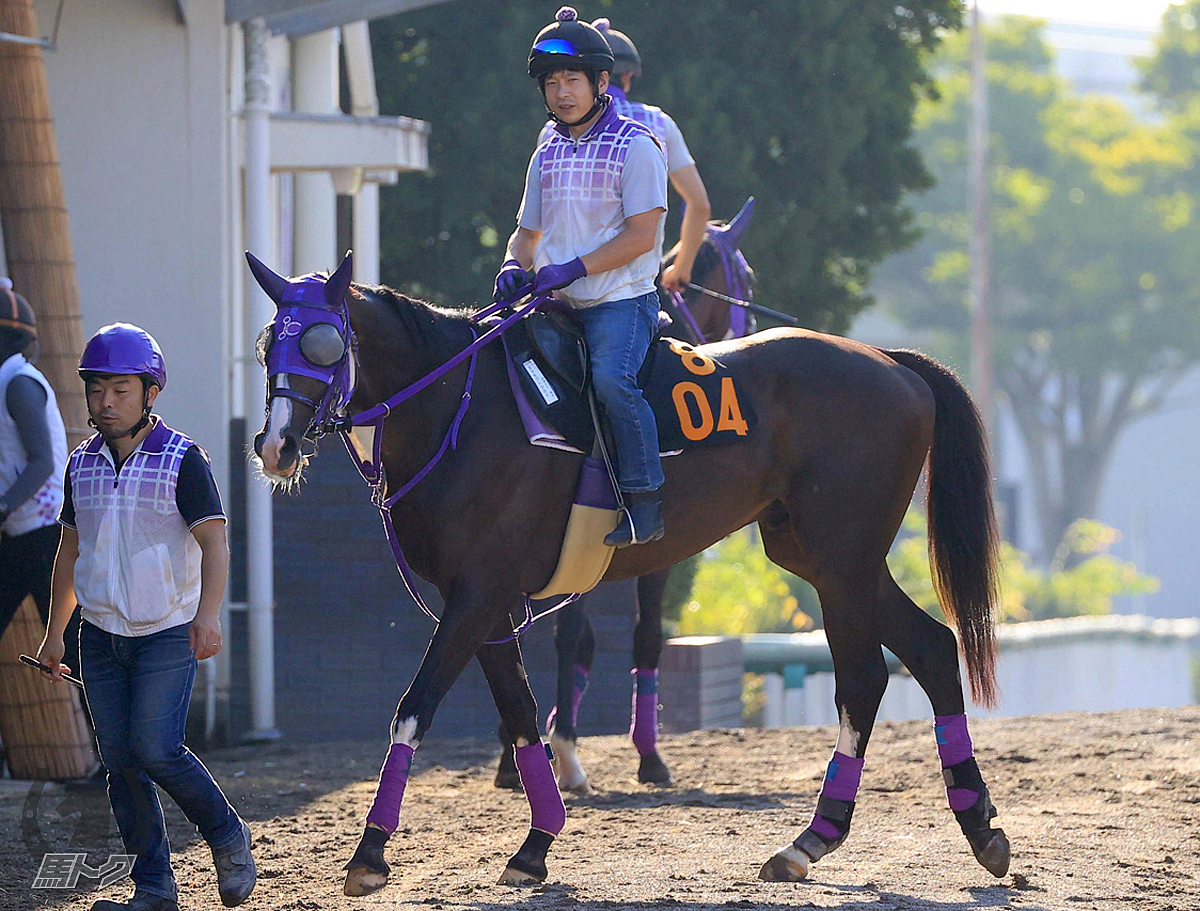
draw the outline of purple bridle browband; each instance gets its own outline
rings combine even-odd
[[[726,285],[730,295],[722,295],[698,284],[688,283],[688,287],[719,299],[739,303],[729,309],[730,330],[736,339],[746,335],[747,321],[746,306],[752,302],[752,289],[749,282],[749,267],[740,249],[734,248],[731,252],[727,247],[722,234],[710,225],[706,230],[708,239],[716,249],[723,268]],[[719,340],[706,338],[681,293],[672,290],[671,295],[672,303],[682,315],[699,343]]]
[[[294,320],[299,329],[291,333],[289,320],[306,310],[321,311],[322,316],[338,316],[345,350],[338,363],[328,368],[309,366],[300,359],[290,357],[290,348],[274,357],[274,343],[268,351],[268,415],[273,398],[280,396],[299,401],[315,409],[303,437],[314,442],[327,433],[338,432],[360,475],[371,487],[373,504],[379,508],[390,547],[405,587],[422,612],[439,624],[441,619],[429,608],[416,586],[414,573],[404,555],[391,515],[391,508],[427,476],[450,449],[456,449],[459,430],[469,408],[478,350],[502,335],[513,324],[550,300],[550,295],[538,295],[479,335],[472,326],[472,343],[443,364],[380,403],[353,417],[344,412],[355,392],[354,363],[357,357],[357,344],[344,299],[337,311],[325,306],[281,306],[271,330],[277,341],[299,336],[313,324]],[[436,454],[401,488],[389,496],[381,449],[384,423],[392,410],[438,380],[469,358],[469,369],[459,406]],[[286,387],[276,387],[271,381],[281,373],[305,375],[328,383],[319,402]],[[525,618],[506,638],[485,641],[489,645],[501,644],[518,638],[537,620],[578,600],[580,593],[568,596],[554,606],[534,615],[530,597],[524,594]],[[349,435],[353,427],[374,426],[372,452],[367,462],[361,458]],[[499,301],[471,317],[477,324],[514,303]],[[307,295],[303,286],[318,284],[314,282],[291,283],[283,301],[289,303],[290,288],[296,287],[301,300]],[[523,299],[530,291],[527,285],[513,301]],[[277,330],[280,315],[284,317],[284,328]]]

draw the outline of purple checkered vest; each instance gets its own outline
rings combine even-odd
[[[658,144],[649,128],[618,115],[611,103],[593,126],[578,140],[556,128],[537,151],[540,183],[542,236],[532,260],[535,270],[551,263],[565,262],[593,251],[623,231],[625,220],[622,191],[622,171],[632,143],[642,137]],[[620,267],[578,280],[555,294],[574,306],[585,307],[608,301],[626,299],[653,291],[661,251],[664,216],[660,221],[658,242],[653,250]]]
[[[155,426],[116,473],[112,453],[99,433],[80,445],[68,459],[68,473],[79,541],[79,555],[75,568],[75,588],[83,619],[105,631],[124,636],[143,636],[192,621],[199,605],[201,552],[176,504],[176,488],[181,462],[194,442],[155,417]]]

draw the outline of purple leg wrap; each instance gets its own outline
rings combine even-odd
[[[855,801],[860,784],[864,762],[864,758],[855,758],[835,751],[828,765],[820,797],[834,800],[851,802]],[[830,820],[815,813],[809,828],[823,837],[832,841],[840,840],[845,834],[845,829],[841,829]]]
[[[947,768],[973,757],[973,745],[968,731],[966,714],[935,716],[935,734],[942,768]],[[951,810],[960,811],[971,808],[980,797],[975,790],[960,788],[947,788],[947,796]]]
[[[390,836],[398,826],[401,804],[414,752],[414,748],[406,744],[392,744],[389,750],[381,771],[375,799],[365,821],[382,829]]]
[[[516,762],[524,790],[530,805],[531,815],[531,827],[554,836],[561,831],[565,823],[565,806],[555,781],[546,746],[539,742],[520,747],[515,750]]]
[[[639,755],[646,756],[656,751],[658,728],[658,669],[639,669],[632,670],[635,681],[633,701],[633,715],[630,733],[631,738]]]
[[[577,727],[579,707],[588,685],[589,669],[581,665],[576,665],[572,697],[572,710],[571,719],[573,728]],[[554,706],[549,714],[546,723],[546,732],[548,736],[553,730],[558,707]]]

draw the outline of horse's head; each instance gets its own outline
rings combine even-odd
[[[274,483],[288,486],[297,484],[308,457],[301,450],[302,440],[319,437],[326,423],[338,417],[353,394],[355,377],[354,339],[347,302],[352,270],[352,258],[349,252],[333,275],[311,273],[290,279],[279,276],[247,252],[247,261],[256,280],[277,307],[275,318],[262,330],[255,345],[259,360],[266,370],[266,417],[264,426],[254,439],[254,449],[264,475]]]
[[[681,296],[681,315],[693,334],[699,334],[698,342],[708,342],[730,337],[739,337],[754,331],[753,317],[745,308],[734,305],[722,297],[748,302],[752,299],[754,274],[740,249],[740,243],[753,215],[755,200],[752,195],[729,223],[710,223],[693,266],[691,283]]]

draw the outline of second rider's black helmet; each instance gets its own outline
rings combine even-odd
[[[549,73],[561,69],[581,70],[587,73],[594,83],[600,71],[612,72],[615,62],[613,53],[604,36],[591,24],[579,20],[576,10],[568,5],[558,9],[554,22],[542,29],[536,37],[529,55],[528,70],[530,76],[540,80]]]

